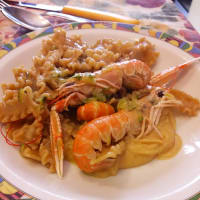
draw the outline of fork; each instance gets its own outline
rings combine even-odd
[[[7,3],[2,0],[0,0],[0,9],[2,10],[3,7],[5,7],[9,6]]]

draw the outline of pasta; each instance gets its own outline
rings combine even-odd
[[[101,134],[101,141],[91,142],[95,150],[89,153],[87,159],[91,159],[90,164],[96,166],[103,163],[107,168],[90,174],[100,177],[104,177],[117,174],[118,169],[138,166],[147,163],[159,155],[171,149],[175,141],[175,131],[174,118],[172,112],[164,107],[179,105],[174,108],[180,112],[189,116],[196,115],[200,108],[200,104],[198,100],[180,91],[173,90],[165,95],[163,91],[159,93],[155,93],[155,88],[146,86],[138,87],[136,83],[132,89],[130,86],[130,80],[123,76],[126,74],[131,75],[127,69],[121,72],[118,68],[136,63],[149,70],[149,78],[152,74],[151,70],[148,66],[153,67],[159,55],[154,46],[149,41],[144,38],[137,40],[133,40],[125,41],[109,39],[102,39],[91,45],[83,41],[79,35],[75,35],[71,37],[67,37],[65,29],[57,28],[54,33],[42,42],[42,47],[39,55],[33,58],[33,66],[29,69],[22,67],[14,68],[13,72],[16,82],[10,83],[2,84],[3,96],[2,102],[0,102],[0,122],[5,125],[6,139],[8,144],[20,147],[20,154],[24,157],[35,161],[48,168],[50,172],[54,173],[60,170],[57,162],[62,156],[62,149],[64,152],[64,159],[73,162],[77,162],[78,166],[80,167],[75,145],[77,138],[81,138],[78,142],[83,142],[83,147],[87,142],[87,137],[84,138],[80,135],[86,133],[82,130],[91,130],[101,123],[98,118],[91,122],[81,121],[77,118],[76,113],[78,106],[92,101],[101,102],[112,105],[115,112],[112,116],[118,116],[120,118],[123,112],[131,113],[131,117],[135,120],[133,129],[127,131],[131,123],[120,132],[120,125],[124,118],[123,116],[119,123],[106,116],[100,120],[111,120],[112,124],[116,125],[118,131],[114,136],[114,129],[110,136]],[[136,78],[132,80],[134,82],[138,77],[141,78],[143,74],[137,74],[143,72],[141,67],[136,74]],[[113,63],[119,63],[117,69]],[[103,116],[100,109],[98,116]],[[126,133],[120,138],[122,133]],[[79,153],[79,157],[84,157]],[[161,137],[163,132],[164,138]],[[55,134],[55,126],[57,129]],[[58,131],[60,134],[56,135]]]

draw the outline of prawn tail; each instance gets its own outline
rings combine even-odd
[[[76,163],[83,172],[89,173],[93,172],[110,167],[112,163],[105,160],[102,161],[97,163],[90,163],[94,160],[96,160],[96,154],[95,150],[102,150],[102,142],[100,139],[99,135],[90,128],[92,127],[86,127],[79,131],[79,132],[74,141],[73,147],[73,151],[74,159]],[[91,131],[86,132],[85,131],[90,129]],[[93,132],[95,134],[90,134]],[[85,132],[87,135],[84,134],[84,132]]]
[[[111,115],[105,116],[100,117],[93,120],[86,124],[78,131],[74,141],[73,148],[73,152],[74,158],[79,168],[85,172],[89,173],[101,170],[112,166],[118,156],[123,152],[124,148],[123,144],[113,146],[111,141],[118,142],[123,138],[128,131],[132,130],[129,117],[129,113],[125,111],[121,111]],[[103,149],[106,145],[107,151],[102,154]],[[133,121],[135,120],[130,120]]]
[[[91,102],[81,106],[77,109],[77,118],[80,120],[90,121],[96,118],[103,116],[109,115],[114,113],[114,108],[109,104],[101,102],[95,101],[93,101]]]

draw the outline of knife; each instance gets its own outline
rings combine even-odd
[[[132,24],[138,24],[140,23],[139,20],[135,19],[129,17],[116,14],[102,11],[92,9],[76,7],[72,6],[57,6],[40,4],[30,3],[18,1],[15,1],[5,0],[5,2],[11,5],[13,5],[23,7],[48,11],[58,12],[62,12],[62,13],[76,16],[93,20],[104,21],[112,21],[125,23]]]

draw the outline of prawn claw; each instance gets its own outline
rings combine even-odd
[[[50,133],[51,149],[53,157],[55,162],[56,170],[57,173],[60,178],[63,176],[63,165],[64,155],[63,148],[64,148],[62,136],[62,131],[59,116],[55,109],[52,109],[50,113]]]
[[[190,60],[184,63],[174,67],[171,67],[167,69],[156,75],[152,76],[150,81],[150,85],[155,86],[162,86],[163,88],[164,84],[166,88],[172,88],[174,84],[174,81],[176,81],[181,72],[192,65],[194,63],[200,60],[200,57],[198,57]]]

